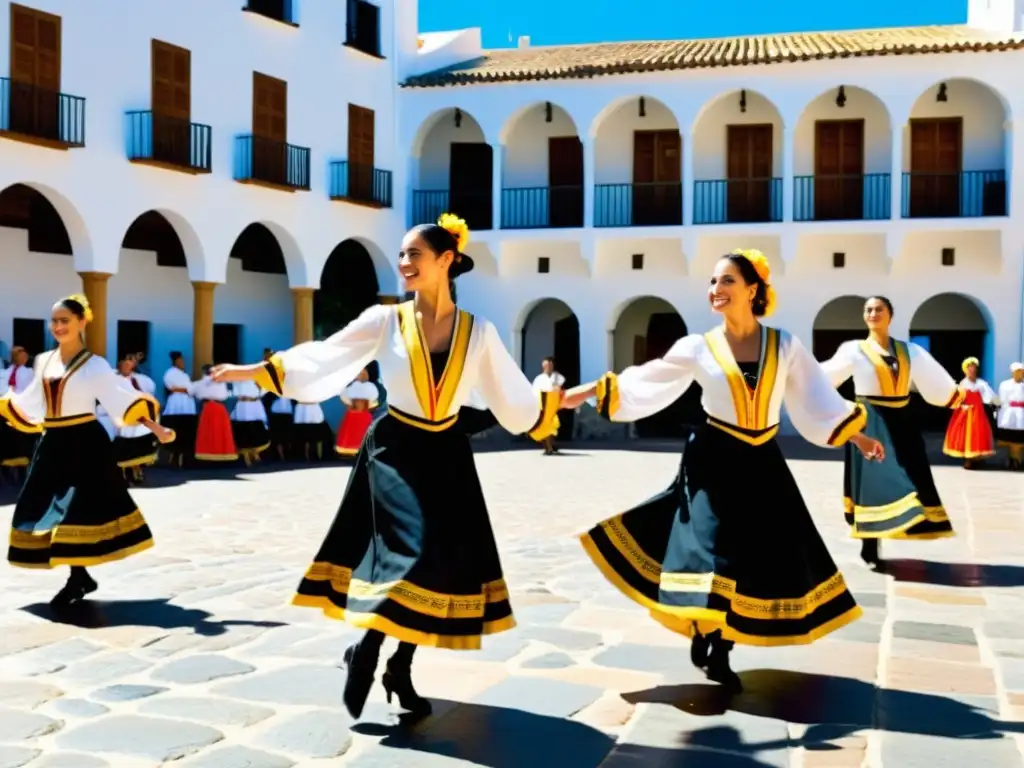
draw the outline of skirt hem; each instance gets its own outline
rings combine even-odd
[[[147,540],[104,555],[87,557],[66,557],[54,558],[46,563],[37,563],[17,561],[8,556],[8,562],[10,566],[24,569],[49,570],[59,567],[67,566],[91,567],[125,559],[135,554],[148,550],[154,546],[154,540],[151,538]]]

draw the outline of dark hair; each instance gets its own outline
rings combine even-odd
[[[553,367],[555,363],[555,358],[552,356],[547,356],[542,359],[542,363],[547,362],[551,363]]]
[[[422,224],[414,227],[410,230],[410,234],[415,234],[424,240],[430,248],[439,256],[448,251],[453,251],[454,259],[449,269],[449,287],[453,302],[456,301],[457,294],[454,279],[472,270],[474,266],[473,258],[459,251],[457,241],[454,235],[446,229],[437,224]]]
[[[74,297],[67,297],[58,302],[58,306],[64,308],[80,320],[85,319],[86,313],[86,309],[84,305]]]
[[[172,363],[183,357],[182,353],[179,351],[173,351],[168,354]]]
[[[870,295],[865,300],[865,304],[872,299],[879,301],[886,307],[891,318],[894,314],[894,308],[890,299],[881,295]]]
[[[739,271],[747,285],[757,285],[752,304],[752,310],[755,317],[763,317],[766,313],[768,302],[767,284],[760,276],[750,261],[744,256],[740,254],[728,254],[723,257],[728,259]]]

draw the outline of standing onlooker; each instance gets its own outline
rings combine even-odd
[[[549,356],[544,358],[541,365],[542,371],[533,381],[534,389],[539,392],[556,392],[562,390],[566,380],[564,376],[555,370],[555,358]],[[553,455],[559,452],[555,444],[557,433],[557,427],[556,432],[551,436],[543,440],[544,455]]]

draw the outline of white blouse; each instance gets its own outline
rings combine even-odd
[[[760,362],[756,386],[749,385],[734,357],[722,326],[704,335],[689,335],[676,342],[664,357],[624,370],[620,375],[608,374],[598,383],[598,408],[616,422],[629,422],[648,417],[667,407],[682,395],[695,380],[702,388],[702,405],[712,424],[746,442],[757,445],[771,439],[777,433],[783,402],[795,427],[810,442],[825,446],[840,446],[864,428],[867,414],[862,406],[848,402],[839,395],[817,362],[798,339],[785,331],[762,326]]]
[[[983,403],[987,405],[993,404],[998,405],[1000,401],[999,398],[987,382],[979,378],[973,381],[966,377],[960,381],[960,389],[967,391],[976,391],[981,395]]]
[[[196,405],[193,397],[194,385],[187,373],[179,368],[172,366],[165,373],[163,377],[163,384],[168,393],[164,414],[169,416],[185,415],[192,416],[196,414]]]
[[[232,384],[230,393],[237,399],[231,415],[232,421],[245,422],[263,421],[266,425],[268,419],[265,407],[260,398],[264,392],[252,381],[243,381]]]
[[[997,420],[997,426],[1001,429],[1024,431],[1024,381],[1018,382],[1011,378],[1004,381],[999,385],[998,396],[1000,404]]]
[[[96,418],[98,407],[97,402],[111,416],[116,426],[131,426],[139,424],[141,418],[148,418],[156,422],[159,412],[159,403],[154,397],[132,387],[128,380],[118,375],[105,359],[84,351],[64,366],[58,350],[37,355],[35,362],[35,376],[29,386],[21,393],[9,393],[0,398],[0,414],[17,429],[28,432],[35,432],[46,429],[77,425]]]
[[[341,396],[342,402],[347,406],[351,406],[354,400],[365,400],[369,402],[369,407],[372,409],[376,408],[379,402],[379,390],[377,386],[371,382],[367,381],[354,381],[343,392]]]
[[[950,408],[956,407],[963,398],[953,378],[925,349],[915,343],[891,340],[891,351],[885,351],[871,339],[844,342],[831,359],[821,364],[834,386],[838,387],[853,376],[855,393],[860,397],[893,399],[898,401],[908,399],[913,384],[926,402],[934,406]],[[895,371],[882,358],[885,354],[896,359]]]
[[[501,425],[512,434],[528,433],[537,441],[553,434],[560,398],[536,391],[506,350],[491,322],[458,309],[445,371],[432,371],[431,357],[412,301],[399,305],[373,305],[342,330],[323,341],[308,342],[273,356],[261,369],[257,382],[265,389],[300,402],[322,402],[338,395],[370,361],[378,361],[382,379],[388,383],[389,412],[404,423],[431,431],[442,431],[456,422],[460,407],[468,401],[474,388]]]

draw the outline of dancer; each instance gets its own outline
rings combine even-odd
[[[232,385],[231,390],[236,402],[231,415],[233,437],[237,452],[243,459],[246,466],[259,461],[261,455],[271,444],[267,423],[267,414],[261,399],[261,391],[258,385],[251,381],[241,381]]]
[[[796,428],[814,444],[837,447],[851,440],[867,457],[882,458],[885,451],[877,441],[860,434],[867,420],[864,407],[842,400],[805,346],[788,332],[760,325],[759,319],[770,314],[775,303],[767,259],[758,251],[739,251],[722,258],[715,267],[709,290],[710,308],[724,316],[724,324],[704,335],[689,335],[680,340],[661,358],[568,390],[562,407],[575,407],[596,394],[599,413],[619,423],[652,416],[678,399],[695,380],[702,386],[707,422],[697,427],[684,448],[679,475],[666,491],[633,509],[602,522],[581,536],[585,550],[609,581],[669,629],[692,638],[691,659],[710,678],[738,691],[741,686],[728,661],[734,643],[762,646],[809,644],[862,615],[816,528],[776,440],[783,402]]]
[[[257,366],[218,366],[214,376],[221,381],[258,380],[263,387],[301,402],[330,399],[374,359],[389,387],[389,413],[374,421],[365,437],[336,518],[316,558],[299,587],[294,604],[314,608],[368,630],[360,641],[344,651],[349,670],[344,692],[345,705],[355,718],[360,715],[372,684],[385,634],[400,640],[399,649],[387,663],[383,681],[389,701],[396,694],[402,707],[422,715],[430,711],[430,703],[416,694],[411,677],[411,662],[417,644],[461,650],[480,648],[482,636],[511,629],[515,623],[467,432],[459,426],[461,406],[475,389],[505,429],[543,441],[558,410],[558,396],[538,395],[505,349],[493,324],[456,307],[449,282],[472,268],[473,262],[464,252],[468,232],[463,221],[446,214],[438,225],[415,226],[404,238],[398,266],[414,299],[399,305],[376,305],[326,341],[301,344]]]
[[[176,433],[177,437],[172,444],[165,446],[169,464],[180,467],[191,462],[194,454],[197,424],[197,411],[194,396],[194,385],[186,370],[186,362],[181,352],[173,350],[170,354],[171,367],[163,375],[163,385],[168,395],[161,422]]]
[[[369,381],[369,372],[365,368],[358,373],[356,380],[346,387],[341,396],[341,400],[348,408],[339,428],[335,450],[340,456],[356,456],[373,419],[373,410],[378,406],[379,391],[376,385]]]
[[[928,404],[944,408],[958,408],[964,397],[955,382],[942,366],[921,346],[890,338],[889,329],[893,315],[893,305],[887,297],[873,296],[865,301],[863,317],[870,334],[865,341],[849,341],[840,346],[833,358],[821,365],[837,388],[852,376],[857,398],[867,411],[868,421],[864,433],[879,440],[885,447],[890,460],[880,463],[867,461],[849,444],[846,448],[844,471],[844,510],[853,536],[861,539],[861,558],[870,565],[879,565],[879,539],[931,539],[952,536],[953,530],[933,480],[921,429],[909,405],[911,382]]]
[[[988,407],[998,404],[998,398],[988,383],[979,377],[979,360],[975,357],[968,357],[961,363],[965,377],[960,383],[960,388],[964,393],[963,402],[953,415],[947,429],[942,451],[947,455],[964,459],[964,469],[974,469],[980,460],[995,454],[992,431],[988,416]]]
[[[1016,362],[1010,366],[1011,378],[1004,381],[999,385],[998,398],[1000,404],[997,420],[997,429],[999,445],[1006,447],[1008,451],[1007,466],[1012,469],[1020,469],[1024,455],[1024,363]]]
[[[553,357],[546,357],[542,362],[542,372],[534,379],[533,384],[536,390],[549,392],[563,390],[565,383],[565,377],[554,369],[555,362]],[[544,455],[554,455],[560,453],[555,443],[557,432],[543,442]]]
[[[0,419],[0,467],[11,467],[17,475],[22,475],[29,464],[36,445],[37,435],[16,430]],[[14,346],[11,350],[11,366],[0,374],[2,380],[0,393],[21,394],[29,387],[34,377],[33,369],[28,364],[29,356],[24,347]]]
[[[231,419],[225,404],[231,394],[227,384],[213,380],[210,374],[212,366],[206,365],[203,370],[205,376],[193,386],[193,390],[197,398],[203,401],[197,426],[195,450],[195,460],[205,462],[223,462],[236,461],[239,457],[234,437]]]
[[[275,393],[261,390],[261,401],[267,414],[271,446],[279,462],[285,462],[292,452],[294,440],[294,404],[291,399],[278,397]],[[273,350],[265,347],[262,360],[267,361],[273,356]]]
[[[116,428],[113,444],[115,459],[129,485],[142,483],[144,476],[143,468],[156,462],[159,450],[159,443],[155,435],[143,424],[125,425]],[[154,394],[150,386],[155,390],[155,384],[147,377],[137,377],[134,370],[136,363],[135,358],[128,356],[118,362],[118,374],[123,380],[125,386],[148,395]]]
[[[83,331],[93,317],[86,297],[77,294],[62,300],[53,306],[50,329],[59,346],[53,351],[38,355],[35,362],[36,376],[23,393],[5,395],[0,401],[0,415],[18,431],[43,433],[14,511],[8,559],[13,566],[46,569],[64,565],[71,566],[70,578],[51,603],[62,608],[96,590],[97,585],[85,567],[122,559],[153,546],[151,534],[117,467],[112,444],[95,416],[97,401],[122,424],[143,424],[163,442],[173,439],[173,433],[155,422],[160,408],[156,399],[126,385],[105,360],[85,349]]]
[[[306,462],[312,461],[314,456],[319,460],[323,460],[325,455],[335,443],[335,436],[327,421],[320,403],[316,402],[297,402],[294,409],[294,421],[292,439],[297,453],[303,456]]]

